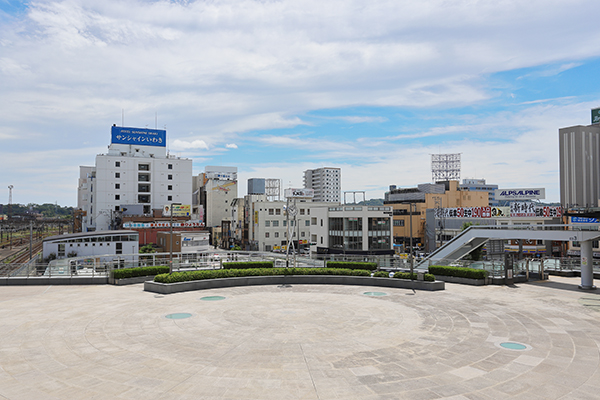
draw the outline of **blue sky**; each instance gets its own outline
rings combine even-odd
[[[75,206],[79,165],[93,165],[96,154],[106,152],[112,123],[135,127],[166,127],[170,152],[193,159],[195,175],[209,165],[238,166],[240,182],[238,195],[245,194],[248,177],[281,178],[284,187],[301,187],[303,170],[325,166],[342,167],[342,189],[365,191],[367,198],[382,198],[389,185],[408,187],[431,181],[431,153],[462,153],[461,178],[482,178],[503,188],[545,187],[547,201],[558,201],[558,128],[590,123],[590,108],[600,106],[600,87],[596,82],[600,64],[600,31],[594,16],[600,14],[600,2],[588,0],[566,1],[403,1],[302,0],[258,1],[243,0],[203,1],[107,1],[78,0],[21,2],[0,0],[0,189],[0,203],[8,203],[8,185],[14,185],[14,203],[55,203]]]

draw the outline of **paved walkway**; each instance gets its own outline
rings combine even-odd
[[[289,288],[270,286],[219,289],[162,296],[142,291],[142,284],[125,287],[91,286],[0,287],[0,399],[311,399],[506,399],[596,399],[600,397],[600,293],[577,291],[578,278],[554,278],[548,283],[476,287],[447,284],[445,292],[430,292],[350,286],[296,286]],[[507,341],[523,345],[524,350],[505,349],[499,345]],[[181,319],[165,318],[172,313],[190,313],[192,317]],[[364,292],[386,292],[386,296],[367,296]],[[222,296],[224,300],[206,301],[201,297]]]

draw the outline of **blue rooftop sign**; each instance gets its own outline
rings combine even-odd
[[[166,147],[166,130],[161,130],[138,128],[122,127],[112,126],[111,133],[111,143],[114,144],[142,145],[147,146],[153,146]]]

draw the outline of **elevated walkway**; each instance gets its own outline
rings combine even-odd
[[[512,225],[490,226],[472,226],[465,230],[421,261],[416,267],[424,269],[433,264],[450,264],[464,257],[489,240],[508,240],[512,239],[535,240],[564,241],[581,241],[581,265],[582,289],[593,289],[593,279],[592,262],[593,258],[591,242],[600,238],[600,232],[597,225],[570,225]]]

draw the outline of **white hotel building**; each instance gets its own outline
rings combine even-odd
[[[173,203],[192,205],[192,160],[173,156],[166,152],[166,131],[149,129],[129,128],[113,126],[111,132],[111,143],[108,147],[108,153],[96,155],[95,166],[81,166],[78,188],[78,207],[87,213],[82,222],[83,232],[116,229],[121,214],[129,208],[130,212],[135,209],[135,214],[151,215],[154,209],[161,209],[166,205]]]

